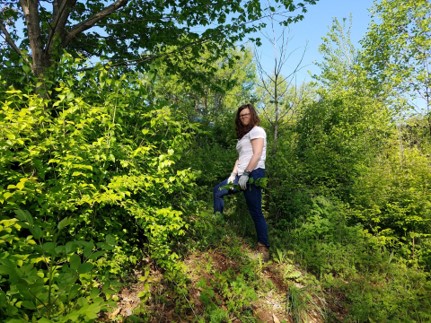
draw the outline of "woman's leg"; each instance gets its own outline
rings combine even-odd
[[[257,235],[258,242],[269,248],[269,244],[267,224],[263,214],[262,207],[262,188],[254,184],[256,183],[248,183],[246,191],[244,189],[244,194],[249,212],[254,222]],[[249,176],[255,180],[264,177],[265,173],[263,169],[255,169]]]
[[[229,179],[225,179],[225,180],[216,185],[213,190],[213,191],[214,213],[218,212],[223,213],[224,205],[224,196],[236,193],[239,191],[235,189],[230,189],[222,188],[227,185],[228,185],[227,180]],[[237,183],[238,179],[238,175],[236,179],[235,177],[234,183]]]

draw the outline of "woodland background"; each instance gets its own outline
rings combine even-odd
[[[290,322],[427,322],[431,320],[431,118],[430,102],[431,4],[426,0],[383,0],[374,2],[370,24],[358,50],[349,39],[349,20],[335,21],[321,44],[320,74],[307,84],[295,84],[293,75],[281,75],[281,58],[270,73],[263,72],[253,56],[253,48],[237,47],[237,42],[262,28],[261,17],[280,13],[286,26],[300,20],[314,1],[294,2],[226,1],[53,1],[3,1],[0,7],[1,48],[0,63],[0,319],[4,322],[182,321],[205,322],[259,322],[253,306],[261,294],[275,289],[273,281],[264,280],[262,272],[272,272],[283,289],[282,311]],[[238,106],[248,101],[256,105],[268,135],[267,182],[265,189],[264,208],[270,230],[272,260],[267,265],[247,256],[247,248],[254,244],[254,230],[241,195],[229,198],[225,216],[212,214],[212,187],[230,173],[236,155],[233,117]],[[126,314],[114,310],[121,300],[121,290],[135,286],[140,303]],[[214,255],[223,256],[223,268],[214,264]],[[200,278],[191,277],[191,259],[200,259],[192,265]]]

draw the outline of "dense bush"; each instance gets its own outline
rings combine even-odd
[[[44,317],[56,320],[79,319],[88,320],[106,306],[103,300],[113,293],[110,282],[110,275],[126,275],[127,264],[135,264],[148,254],[166,271],[177,271],[177,254],[172,247],[188,228],[186,214],[192,214],[195,206],[192,196],[196,174],[189,169],[176,168],[176,164],[189,145],[194,128],[189,124],[179,121],[181,117],[171,112],[173,107],[148,105],[145,100],[146,96],[145,84],[134,77],[118,77],[106,69],[82,76],[82,85],[66,74],[51,95],[52,99],[35,94],[27,94],[12,88],[1,94],[0,127],[0,202],[2,206],[0,238],[0,318],[38,319]],[[70,294],[65,285],[74,286]]]
[[[294,229],[288,230],[283,240],[288,241],[295,254],[297,259],[310,273],[314,273],[319,279],[327,294],[328,307],[327,312],[329,317],[340,315],[340,305],[345,313],[344,320],[349,321],[388,321],[428,321],[431,309],[429,275],[419,267],[409,266],[407,262],[389,250],[382,239],[371,234],[360,225],[349,225],[348,220],[353,211],[346,205],[336,200],[330,200],[321,196],[314,199],[310,211],[300,219],[302,224]]]
[[[390,116],[388,110],[377,101],[358,95],[354,89],[342,91],[323,93],[321,101],[312,104],[304,110],[298,122],[296,130],[297,134],[296,153],[300,174],[306,184],[328,190],[348,201],[351,187],[358,173],[358,167],[372,163],[375,157],[386,143],[387,139],[391,137]]]
[[[400,136],[386,109],[378,102],[361,96],[351,90],[345,90],[334,93],[325,93],[320,102],[315,102],[304,109],[293,131],[283,138],[276,154],[268,158],[270,196],[269,215],[272,245],[277,251],[290,249],[296,260],[310,272],[316,275],[324,286],[329,299],[328,317],[339,318],[341,305],[346,312],[342,319],[365,321],[427,321],[430,310],[429,296],[431,292],[429,284],[430,234],[430,187],[429,156],[425,145],[414,147]]]
[[[381,240],[387,247],[396,252],[413,264],[420,264],[429,270],[431,266],[430,258],[431,236],[431,189],[430,185],[431,179],[429,160],[418,148],[400,147],[400,142],[396,142],[385,150],[386,155],[376,159],[374,164],[362,172],[356,179],[353,192],[354,205],[358,210],[353,220],[360,222]]]

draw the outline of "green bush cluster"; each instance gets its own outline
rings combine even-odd
[[[291,249],[296,260],[311,273],[315,274],[328,294],[328,320],[340,320],[340,308],[346,311],[343,319],[350,321],[427,321],[431,309],[429,300],[431,293],[429,282],[431,191],[430,192],[429,151],[423,143],[421,147],[407,141],[390,117],[389,111],[378,102],[351,90],[322,93],[321,100],[305,107],[295,125],[283,137],[275,155],[268,159],[269,187],[268,195],[269,199],[268,208],[272,245],[277,250]],[[428,138],[423,138],[422,143],[427,142]]]
[[[10,88],[0,94],[0,202],[2,206],[0,240],[0,318],[35,320],[42,318],[61,321],[71,317],[88,320],[105,307],[104,301],[112,296],[110,289],[112,277],[126,276],[128,265],[136,264],[147,254],[161,267],[168,272],[180,270],[177,263],[178,255],[173,246],[185,233],[189,226],[186,214],[193,214],[195,205],[192,195],[196,173],[189,169],[175,166],[191,142],[194,126],[182,121],[180,115],[174,114],[171,107],[147,104],[146,82],[135,77],[117,76],[109,70],[103,69],[84,75],[68,74],[46,95],[28,93]],[[77,285],[66,295],[66,283]]]

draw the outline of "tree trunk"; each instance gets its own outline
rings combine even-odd
[[[41,37],[40,21],[38,11],[39,1],[35,0],[20,0],[21,5],[23,9],[25,20],[27,27],[32,59],[32,70],[35,76],[39,76],[43,73],[47,66],[46,65],[50,62],[43,50],[43,45]]]
[[[275,114],[274,126],[273,147],[272,151],[274,155],[275,154],[277,150],[278,132],[279,128],[280,110],[279,104],[278,89],[279,84],[278,83],[278,74],[274,73],[275,75],[274,90],[274,94]]]

